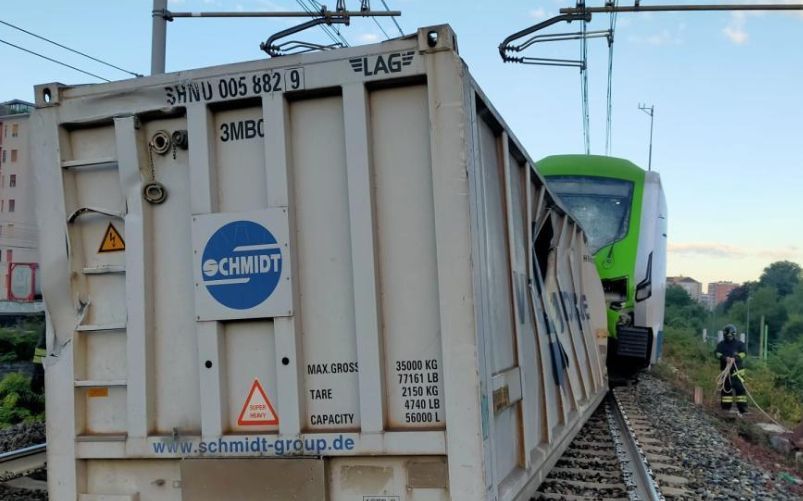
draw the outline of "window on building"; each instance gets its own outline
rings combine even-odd
[[[9,187],[16,187],[16,176],[15,174],[11,174],[9,180]]]
[[[4,212],[5,208],[5,200],[0,200],[0,212]]]
[[[5,186],[5,177],[4,175],[0,175],[0,188],[4,188]]]
[[[13,250],[11,249],[7,249],[6,252],[6,261],[10,263],[12,262],[13,258]]]
[[[14,149],[12,149],[11,152],[11,162],[16,162],[17,160],[17,154],[18,150]]]
[[[2,162],[5,163],[7,159],[7,154],[6,150],[3,150],[2,153]]]
[[[18,137],[18,133],[19,125],[15,123],[13,124],[12,125],[12,137]]]
[[[14,199],[10,199],[8,204],[9,212],[14,212],[15,210],[15,201]]]

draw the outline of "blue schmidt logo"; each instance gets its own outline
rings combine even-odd
[[[201,261],[204,284],[210,293],[218,302],[227,307],[240,310],[250,309],[264,302],[277,287],[282,272],[282,257],[280,245],[270,231],[261,225],[251,221],[234,221],[223,226],[214,233],[206,244]]]

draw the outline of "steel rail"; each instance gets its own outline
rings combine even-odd
[[[584,7],[572,7],[562,8],[558,11],[562,14],[604,13],[641,12],[694,12],[717,11],[796,11],[803,10],[803,4],[703,4],[701,5],[644,5],[622,6]]]
[[[652,501],[664,501],[664,497],[660,492],[647,462],[637,442],[633,431],[630,427],[627,419],[614,393],[610,391],[608,397],[608,403],[616,425],[620,433],[621,438],[628,460],[623,469],[632,476],[640,499]]]
[[[44,443],[6,452],[0,454],[0,476],[5,477],[19,475],[44,467],[46,464],[46,443]]]

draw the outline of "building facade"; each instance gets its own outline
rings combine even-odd
[[[702,283],[699,282],[689,277],[680,276],[676,277],[667,277],[667,283],[682,287],[695,301],[700,301],[702,294]]]
[[[708,294],[711,296],[715,306],[724,302],[727,298],[731,291],[732,291],[740,285],[729,281],[721,281],[708,284]]]
[[[0,103],[0,300],[8,300],[10,264],[15,263],[38,263],[38,240],[34,198],[35,179],[29,155],[29,117],[34,105],[19,99]]]

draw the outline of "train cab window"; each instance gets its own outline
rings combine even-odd
[[[547,183],[552,190],[557,193],[566,207],[579,222],[588,235],[590,251],[593,255],[600,249],[624,238],[628,233],[634,185],[631,181],[599,177],[567,176],[551,176],[547,178]]]

